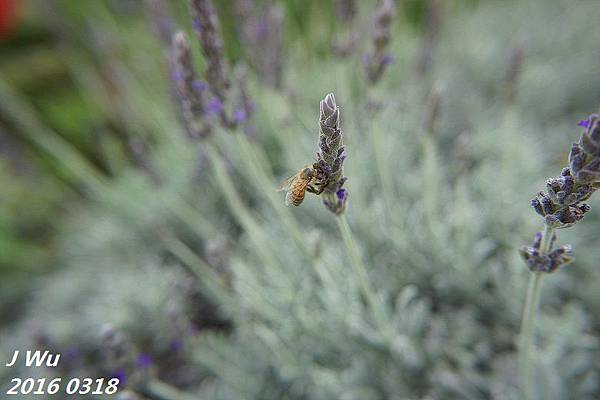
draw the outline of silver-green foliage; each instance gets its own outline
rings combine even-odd
[[[161,93],[132,83],[132,98],[164,134],[155,157],[164,181],[157,189],[138,172],[129,172],[94,193],[95,204],[79,211],[63,235],[65,268],[32,301],[30,315],[65,341],[94,341],[90,331],[107,321],[128,332],[141,343],[168,337],[171,327],[161,322],[162,305],[179,297],[172,285],[185,265],[199,275],[198,286],[233,327],[231,332],[202,332],[193,344],[189,364],[199,368],[197,381],[189,390],[212,399],[518,399],[515,347],[527,276],[516,249],[536,230],[536,222],[527,203],[549,172],[557,168],[549,164],[578,136],[574,113],[583,116],[598,106],[599,74],[589,74],[600,28],[590,22],[600,15],[592,1],[569,7],[570,2],[555,0],[480,4],[475,10],[453,10],[430,76],[418,76],[414,67],[419,41],[410,30],[396,25],[391,50],[397,61],[368,95],[360,62],[356,59],[304,62],[301,54],[289,53],[286,91],[274,92],[251,80],[256,109],[257,139],[217,130],[210,140],[189,147],[160,100],[153,101]],[[600,391],[598,355],[597,282],[592,282],[595,250],[593,216],[580,239],[568,237],[583,256],[563,273],[553,275],[542,302],[536,389],[548,399],[592,398]],[[278,179],[311,162],[315,150],[319,99],[333,91],[340,107],[348,158],[344,165],[350,194],[346,215],[375,292],[374,303],[366,303],[334,218],[310,194],[300,208],[286,208],[274,189]],[[524,36],[526,56],[516,102],[509,104],[496,93],[511,38]],[[427,133],[423,125],[432,78],[441,79],[446,88],[436,129]],[[230,242],[220,267],[207,267],[206,244],[221,235]],[[560,14],[566,31],[555,48],[548,45],[549,25]],[[172,235],[184,238],[200,256],[173,245]],[[384,107],[378,112],[368,111],[367,98],[377,98]],[[101,288],[87,289],[87,277]],[[65,312],[71,302],[82,308]]]

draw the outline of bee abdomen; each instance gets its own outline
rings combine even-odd
[[[303,202],[305,195],[305,190],[295,190],[293,189],[288,192],[288,203],[294,205],[294,206],[298,206]]]

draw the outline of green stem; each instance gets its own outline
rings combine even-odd
[[[187,266],[192,273],[198,278],[200,284],[206,293],[222,305],[228,305],[233,303],[224,279],[218,273],[214,268],[209,265],[184,243],[176,237],[170,232],[163,232],[160,236],[165,248],[171,252],[176,257]]]
[[[151,380],[142,385],[139,389],[140,392],[155,399],[164,400],[190,400],[197,399],[197,397],[191,394],[182,391],[164,382],[154,379],[156,380]]]
[[[336,218],[344,242],[350,254],[352,268],[354,275],[357,279],[359,288],[369,308],[371,308],[375,322],[380,327],[384,327],[385,316],[376,299],[376,295],[370,283],[366,268],[361,258],[355,241],[346,218],[343,214]]]
[[[251,241],[253,242],[258,253],[268,265],[275,267],[279,265],[276,259],[272,248],[269,244],[265,232],[257,220],[252,216],[250,211],[244,203],[231,178],[226,170],[220,155],[215,147],[211,143],[206,143],[206,147],[207,153],[210,159],[217,183],[220,187],[233,214],[247,233]]]
[[[543,272],[534,272],[530,275],[523,314],[520,337],[519,360],[519,364],[521,384],[525,399],[531,400],[535,398],[535,387],[534,383],[535,377],[535,368],[532,355],[532,349],[535,332],[535,324],[537,312],[539,305],[542,287]],[[545,256],[550,250],[551,238],[553,234],[553,228],[545,225],[540,246],[540,254]]]
[[[434,243],[438,244],[438,231],[436,227],[438,209],[439,199],[439,168],[437,160],[437,150],[435,141],[429,133],[424,137],[423,146],[424,159],[423,163],[424,185],[424,201],[427,225],[431,234],[434,239]]]

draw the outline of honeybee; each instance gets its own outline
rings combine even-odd
[[[312,187],[311,184],[317,175],[317,171],[313,168],[315,167],[310,165],[303,168],[295,174],[282,182],[280,186],[277,190],[280,191],[287,191],[285,199],[287,205],[299,206],[303,202],[307,188],[310,192]]]
[[[291,205],[298,206],[303,202],[306,191],[319,195],[322,193],[329,182],[329,167],[321,160],[303,168],[295,174],[284,181],[277,190],[280,191],[287,191],[286,196],[286,205]]]

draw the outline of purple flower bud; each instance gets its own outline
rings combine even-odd
[[[183,73],[181,69],[177,68],[173,70],[171,77],[173,81],[178,82],[182,80],[183,78]]]
[[[192,83],[192,87],[196,90],[200,92],[201,92],[205,91],[208,87],[208,84],[205,82],[198,80],[194,80]]]
[[[70,347],[69,347],[66,353],[65,357],[67,361],[72,361],[78,358],[80,354],[80,353],[77,347],[73,346],[72,346]]]
[[[577,125],[578,126],[588,129],[590,125],[590,121],[589,119],[585,119],[580,121],[579,121]]]
[[[256,25],[255,28],[255,34],[257,38],[261,39],[265,38],[268,34],[268,26],[264,20],[260,20]]]
[[[198,19],[200,18],[194,18],[193,21],[193,28],[196,32],[200,33],[202,30],[202,25],[200,20]]]
[[[237,123],[241,123],[246,121],[247,119],[247,114],[245,110],[241,108],[237,108],[234,113],[234,119]]]
[[[387,54],[385,55],[384,55],[381,61],[382,66],[386,67],[390,65],[394,62],[394,58],[391,55]]]
[[[140,353],[137,358],[136,362],[136,366],[141,369],[143,369],[149,367],[152,363],[152,357],[148,354],[144,353]]]
[[[116,378],[119,380],[118,387],[122,387],[121,388],[125,386],[127,382],[127,375],[124,369],[119,369],[114,371],[112,372],[114,373],[110,374],[110,378]]]
[[[338,200],[342,202],[345,201],[348,195],[348,193],[346,189],[345,188],[341,188],[336,192],[336,196]]]
[[[207,109],[207,110],[209,114],[218,114],[222,111],[223,107],[223,104],[219,98],[215,97],[209,102]]]

